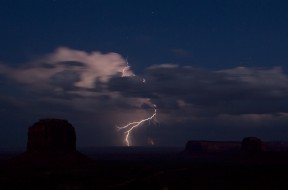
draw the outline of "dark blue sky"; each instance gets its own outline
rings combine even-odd
[[[284,0],[216,0],[149,0],[143,1],[117,0],[1,0],[0,5],[0,84],[2,88],[0,95],[1,115],[0,126],[4,129],[1,133],[0,147],[22,146],[25,141],[27,127],[42,117],[63,117],[78,125],[80,145],[98,145],[105,146],[122,144],[115,139],[115,133],[121,140],[121,135],[114,131],[113,125],[123,122],[115,112],[140,113],[143,105],[136,109],[131,103],[144,101],[147,113],[151,113],[148,104],[155,103],[159,108],[159,119],[162,127],[149,129],[149,133],[161,146],[182,145],[187,139],[230,140],[237,140],[246,135],[253,135],[272,140],[287,140],[288,130],[282,127],[287,125],[288,114],[288,87],[287,83],[288,43],[288,2]],[[106,66],[116,61],[122,62],[127,57],[133,73],[148,80],[144,87],[137,83],[138,79],[123,80],[115,70],[116,66]],[[102,118],[95,121],[99,127],[92,126],[87,120],[96,118]],[[113,124],[101,120],[112,116],[116,118]],[[139,142],[134,145],[144,145],[145,137],[139,137]],[[103,52],[101,59],[91,52]],[[237,125],[234,129],[223,127],[228,124]],[[82,69],[75,66],[75,62],[84,65]],[[92,105],[99,111],[94,112],[88,106]],[[118,69],[124,68],[125,62],[118,65]],[[242,129],[241,122],[247,125]],[[103,123],[112,127],[105,128]],[[96,69],[92,64],[99,64]],[[113,52],[118,55],[105,54]],[[174,117],[175,122],[169,121]]]
[[[132,63],[140,67],[145,67],[146,65],[176,62],[180,64],[187,64],[199,67],[217,68],[230,67],[241,65],[246,66],[270,66],[280,65],[284,66],[288,59],[286,51],[288,42],[287,34],[288,30],[288,15],[287,10],[288,2],[279,0],[256,0],[250,1],[231,0],[173,1],[134,1],[126,0],[120,1],[114,0],[98,1],[61,0],[21,1],[14,0],[10,1],[3,0],[0,7],[1,17],[0,45],[2,61],[11,61],[16,62],[49,52],[60,46],[64,46],[88,51],[117,52],[124,56],[128,56]],[[189,56],[179,56],[172,53],[173,49],[180,49],[189,52]]]

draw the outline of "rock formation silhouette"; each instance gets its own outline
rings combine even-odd
[[[74,128],[67,120],[59,119],[41,119],[33,125],[28,129],[28,135],[27,150],[13,160],[13,164],[28,167],[38,167],[55,168],[76,166],[85,165],[91,161],[91,160],[76,150],[76,133]]]
[[[41,119],[32,126],[29,128],[28,133],[27,152],[40,151],[51,151],[55,150],[60,151],[58,150],[67,151],[75,151],[76,149],[76,136],[74,127],[66,120],[58,119]]]
[[[255,137],[246,137],[242,140],[241,144],[241,148],[242,152],[247,153],[259,153],[263,151],[263,144],[261,140],[259,138]]]
[[[215,153],[231,151],[235,151],[239,150],[240,146],[240,143],[236,142],[216,141],[194,141],[192,140],[187,142],[185,147],[185,151],[189,153]]]
[[[207,146],[207,142],[205,145],[205,142],[197,141],[189,141],[186,143],[185,150],[187,151],[193,153],[191,152],[196,153],[201,153],[205,151],[206,151],[207,147],[204,146]]]

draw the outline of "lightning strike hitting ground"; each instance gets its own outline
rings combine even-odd
[[[143,119],[139,121],[131,122],[126,125],[122,127],[118,127],[119,130],[126,129],[128,129],[123,133],[127,134],[125,136],[125,142],[127,146],[130,146],[130,135],[133,130],[134,129],[140,126],[147,121],[151,121],[152,119],[156,119],[157,109],[156,110],[156,106],[154,103],[154,111],[153,115],[147,118]]]
[[[125,136],[125,144],[128,146],[130,146],[130,137],[132,130],[140,126],[147,121],[149,121],[149,123],[152,119],[156,119],[154,120],[157,121],[156,118],[157,111],[155,103],[154,106],[154,112],[150,117],[143,119],[139,121],[131,122],[126,125],[122,127],[116,127],[120,130],[125,130],[123,129],[127,130],[124,132]],[[128,71],[130,67],[128,61],[126,58],[126,67],[123,68],[121,77],[131,77],[136,76],[136,75]],[[144,77],[142,80],[143,83],[146,83],[146,79]]]

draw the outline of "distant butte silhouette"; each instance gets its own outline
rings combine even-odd
[[[208,143],[206,143],[203,141],[191,141],[193,140],[189,141],[186,143],[185,150],[189,152],[197,153],[201,153],[205,151],[206,148],[207,150]]]
[[[259,153],[263,151],[263,144],[261,140],[259,138],[255,137],[246,137],[242,140],[241,144],[241,148],[242,152],[249,153]]]
[[[49,167],[69,167],[77,165],[77,166],[89,164],[91,160],[76,150],[76,133],[74,127],[67,120],[59,119],[41,119],[33,125],[28,129],[28,135],[27,150],[23,153],[14,159],[13,158],[13,163],[18,165],[30,167],[34,166]]]
[[[29,128],[28,133],[27,152],[42,151],[76,151],[76,136],[74,127],[66,120],[58,119],[41,119],[32,126]]]

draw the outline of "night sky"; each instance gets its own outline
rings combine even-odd
[[[156,146],[184,146],[187,140],[240,140],[246,136],[256,136],[264,140],[279,141],[288,140],[288,13],[288,1],[282,0],[139,0],[0,0],[0,7],[0,148],[26,147],[27,128],[41,118],[56,118],[67,119],[77,129],[77,146],[125,146],[123,132],[118,130],[116,126],[122,126],[130,122],[150,117],[154,112],[153,104],[157,105],[157,121],[147,122],[131,134],[132,146],[148,146],[152,138]],[[130,67],[126,70],[127,60]],[[122,73],[123,68],[125,72],[124,78]]]

